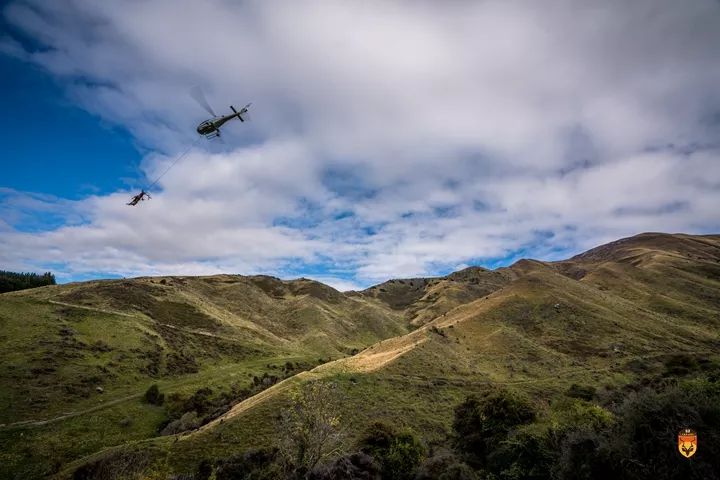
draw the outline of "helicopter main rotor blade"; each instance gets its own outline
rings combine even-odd
[[[210,113],[213,117],[217,116],[209,104],[200,86],[195,86],[190,89],[190,92],[189,92],[193,99],[197,101],[200,106]]]

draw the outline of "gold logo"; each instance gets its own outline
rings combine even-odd
[[[697,434],[694,430],[687,428],[681,430],[678,434],[678,449],[681,455],[687,458],[692,457],[696,453],[697,449]]]

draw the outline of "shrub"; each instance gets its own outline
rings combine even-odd
[[[622,406],[618,413],[619,419],[616,430],[609,437],[613,451],[628,463],[628,477],[639,478],[719,478],[716,472],[720,472],[720,393],[718,384],[700,381],[696,381],[669,388],[662,392],[647,390],[628,399]],[[687,426],[696,429],[700,437],[702,454],[697,453],[692,462],[678,462],[679,458],[674,443],[679,429]],[[666,448],[669,437],[673,448]],[[643,469],[638,466],[645,463]]]
[[[572,429],[564,433],[561,440],[558,444],[559,450],[559,456],[554,467],[555,477],[561,479],[570,479],[585,480],[611,478],[622,478],[621,473],[622,469],[618,458],[612,458],[612,452],[608,449],[607,438],[603,433],[584,429]]]
[[[421,466],[415,480],[476,480],[478,477],[474,470],[466,464],[462,462],[453,454],[447,451],[442,451],[427,459]]]
[[[183,414],[181,418],[170,422],[160,433],[162,435],[171,435],[198,428],[201,424],[201,420],[195,411],[190,411]]]
[[[189,398],[185,401],[184,410],[187,411],[195,411],[200,417],[215,407],[212,398],[213,390],[210,388],[200,388]]]
[[[308,475],[308,480],[333,480],[337,479],[352,480],[381,480],[381,471],[380,467],[372,457],[362,452],[356,452],[336,459],[331,463],[317,467]]]
[[[566,393],[566,395],[573,398],[577,398],[589,401],[593,399],[597,390],[593,386],[583,386],[576,384],[572,384]]]
[[[186,398],[177,392],[173,392],[168,394],[164,402],[165,408],[168,414],[171,419],[176,419],[180,417],[185,411],[185,406]]]
[[[535,413],[529,401],[524,398],[506,391],[496,391],[481,400],[475,397],[471,396],[456,408],[453,426],[454,433],[453,442],[454,447],[463,457],[467,463],[476,468],[484,466],[488,455],[508,434],[515,427],[532,422],[535,418]]]
[[[437,476],[438,480],[478,480],[479,478],[476,472],[465,463],[452,463],[438,478]]]
[[[398,432],[388,425],[378,422],[370,426],[365,437],[360,442],[360,447],[363,452],[372,456],[381,466],[382,477],[401,480],[413,478],[425,455],[425,448],[414,434],[409,431]]]
[[[703,380],[694,380],[666,387],[661,391],[646,389],[632,395],[619,407],[616,413],[617,420],[614,424],[594,430],[586,428],[570,428],[558,445],[561,453],[556,469],[558,478],[586,479],[605,478],[651,480],[662,478],[691,478],[718,479],[720,470],[720,384]],[[675,442],[679,429],[688,426],[698,431],[699,443],[698,453],[689,461],[680,457]]]
[[[168,354],[166,358],[166,366],[167,374],[172,375],[180,375],[193,373],[197,373],[199,370],[199,364],[193,355],[183,351]]]
[[[536,433],[520,429],[510,433],[507,438],[497,443],[490,450],[486,462],[486,467],[490,472],[497,473],[504,479],[531,479],[539,480],[549,478],[557,455],[556,451],[552,448],[545,432]]]
[[[683,376],[698,370],[699,366],[698,361],[694,357],[687,354],[677,354],[669,357],[665,362],[666,369],[665,374],[667,376]]]
[[[447,338],[447,334],[441,329],[440,329],[436,326],[432,326],[430,329],[431,332],[441,336]]]
[[[211,461],[207,459],[203,459],[199,464],[196,474],[194,476],[194,480],[208,480],[211,478],[213,471],[213,466]]]
[[[163,404],[165,398],[164,394],[159,391],[157,384],[152,384],[146,391],[144,395],[144,400],[150,404],[159,406]]]
[[[566,399],[561,399],[552,406],[558,413],[557,417],[561,424],[571,426],[575,428],[585,429],[593,431],[599,431],[607,427],[610,427],[615,420],[611,412],[597,405],[591,404],[580,400]]]
[[[282,470],[277,461],[278,454],[276,450],[257,449],[248,451],[242,455],[219,461],[216,470],[216,480],[271,480],[283,478]]]

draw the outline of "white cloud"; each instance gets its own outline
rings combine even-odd
[[[358,291],[362,290],[367,287],[365,285],[344,279],[331,276],[315,276],[311,275],[310,278],[330,286],[341,292],[354,291]]]
[[[85,221],[30,235],[12,229],[20,209],[16,199],[3,209],[2,262],[33,266],[66,262],[69,275],[92,271],[121,274],[283,271],[289,265],[322,264],[342,271],[325,277],[346,288],[350,277],[363,284],[389,277],[427,274],[480,259],[501,258],[520,249],[550,258],[559,250],[577,251],[608,239],[648,230],[702,232],[720,228],[719,159],[720,5],[712,0],[685,2],[648,0],[593,2],[548,1],[426,2],[299,3],[153,0],[117,3],[68,0],[49,3],[32,0],[13,3],[4,11],[7,19],[48,47],[23,53],[10,38],[0,41],[3,50],[29,59],[65,79],[70,96],[87,109],[128,128],[144,146],[172,153],[148,155],[142,167],[153,180],[191,140],[203,112],[186,96],[189,86],[202,83],[216,109],[253,100],[255,123],[227,126],[228,150],[201,143],[161,180],[152,200],[132,209],[123,204],[130,192],[55,204],[68,215],[80,216]]]

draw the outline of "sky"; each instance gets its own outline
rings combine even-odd
[[[441,275],[474,264],[496,269],[522,258],[561,259],[609,241],[647,231],[720,233],[720,3],[716,0],[613,0],[401,1],[327,2],[140,0],[98,2],[89,0],[20,0],[0,3],[0,270],[53,271],[60,281],[152,275],[257,274],[314,278],[342,290],[363,288],[390,278]],[[198,137],[194,128],[208,116],[187,93],[199,84],[218,113],[252,102],[252,123],[230,122],[223,129],[224,144]],[[131,196],[154,181],[185,150],[187,154],[151,188],[152,199],[133,207],[125,205]]]

